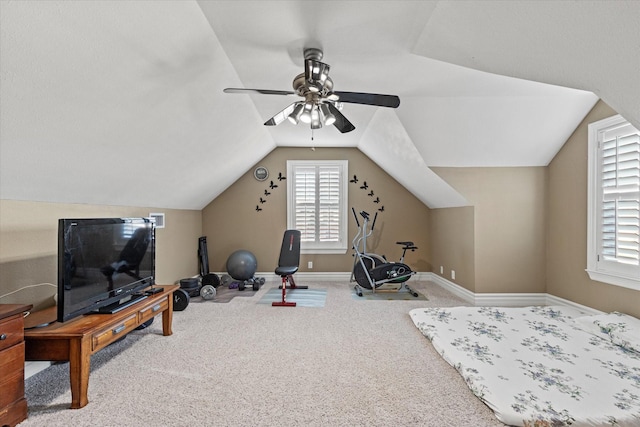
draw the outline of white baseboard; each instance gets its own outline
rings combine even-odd
[[[510,307],[546,305],[546,293],[475,293],[475,306],[497,306]]]
[[[471,304],[475,305],[475,294],[472,292],[436,274],[432,273],[422,273],[430,276],[423,280],[429,280],[435,283]]]
[[[537,305],[547,305],[547,293],[475,293],[438,275],[430,272],[431,276],[430,280],[436,283],[467,302],[475,306],[509,306],[513,307]]]
[[[573,307],[585,312],[590,315],[602,314],[605,313],[599,310],[573,302],[550,294],[546,294],[547,296],[547,301],[546,305],[560,305]]]
[[[546,293],[474,293],[434,273],[422,273],[431,276],[423,280],[430,280],[471,304],[475,306],[510,306],[515,307],[537,305],[542,305],[549,306],[553,305],[570,306],[586,312],[588,314],[601,314],[601,311]]]

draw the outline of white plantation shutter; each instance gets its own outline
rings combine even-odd
[[[319,184],[318,188],[319,210],[318,208],[319,216],[318,237],[321,242],[338,242],[340,238],[340,194],[341,190],[340,181],[340,168],[336,166],[320,166],[318,172]]]
[[[288,176],[293,176],[294,180],[295,214],[294,223],[290,228],[299,230],[301,233],[301,242],[315,241],[317,236],[316,225],[317,227],[316,215],[318,208],[316,201],[316,187],[317,179],[316,168],[312,166],[306,167],[301,166],[295,169],[293,173]]]
[[[594,234],[588,239],[595,244],[589,250],[591,257],[588,261],[588,271],[593,279],[640,289],[640,133],[620,115],[591,124],[589,128],[590,157],[593,153],[594,161],[590,162],[590,186],[593,214],[590,218],[590,232]],[[624,283],[615,283],[597,276],[597,273],[622,277]]]
[[[301,234],[301,251],[322,252],[332,253],[346,251],[346,185],[347,161],[287,161],[288,184],[288,228],[300,230]]]
[[[640,139],[637,133],[631,133],[631,124],[617,129],[600,132],[601,141],[599,141],[601,157],[602,181],[601,219],[602,223],[601,255],[605,260],[621,262],[625,264],[638,265],[640,250],[640,151]]]

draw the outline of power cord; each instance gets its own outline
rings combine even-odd
[[[41,286],[49,286],[57,288],[57,285],[56,285],[49,283],[42,283],[38,284],[28,285],[13,291],[7,293],[2,295],[0,295],[0,299],[1,299],[13,294],[29,288]]]
[[[57,286],[53,284],[49,283],[41,283],[39,284],[28,285],[10,292],[0,295],[0,299],[4,298],[11,295],[21,291],[25,289],[42,286],[49,286],[53,287],[57,289]],[[26,317],[32,312],[28,311],[27,311],[23,313],[23,316]]]

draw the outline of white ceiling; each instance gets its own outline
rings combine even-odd
[[[428,168],[432,166],[542,166],[548,164],[599,97],[640,128],[640,2],[364,1],[12,1],[0,0],[0,198],[6,199],[198,209],[205,206],[277,146],[326,147],[357,147],[430,207],[461,206],[467,202]],[[266,127],[261,124],[295,100],[291,97],[222,93],[224,87],[290,90],[293,77],[303,71],[303,47],[322,47],[336,90],[396,94],[402,99],[398,110],[345,103],[342,112],[357,128],[345,135],[330,127],[313,132],[302,124]]]

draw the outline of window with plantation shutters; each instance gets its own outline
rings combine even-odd
[[[640,289],[640,132],[623,118],[618,115],[589,125],[589,207],[588,266],[587,271],[592,279],[635,289]]]
[[[288,191],[287,212],[287,228],[301,231],[301,253],[345,253],[347,248],[346,229],[347,211],[346,207],[347,193],[346,181],[348,161],[312,161],[290,160],[287,164],[287,187]]]

